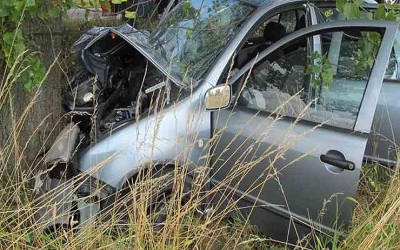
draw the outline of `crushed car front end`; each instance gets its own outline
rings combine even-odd
[[[58,176],[46,175],[44,183],[54,182],[53,186],[42,184],[40,179],[36,184],[43,193],[61,193],[69,205],[58,212],[66,214],[59,224],[83,224],[87,221],[91,221],[105,205],[107,199],[123,188],[126,183],[135,178],[139,171],[150,166],[157,168],[161,166],[185,166],[190,173],[201,167],[208,167],[205,155],[209,154],[209,143],[211,131],[210,114],[204,107],[204,95],[213,85],[204,80],[210,76],[214,65],[230,40],[235,37],[246,20],[258,7],[246,1],[230,0],[215,6],[212,1],[202,4],[192,1],[184,1],[178,4],[161,23],[156,31],[151,34],[146,31],[138,30],[127,24],[117,27],[94,28],[75,43],[72,50],[77,56],[81,66],[69,83],[62,102],[71,119],[69,124],[59,136],[65,139],[56,141],[52,148],[61,148],[58,153],[49,152],[53,161],[44,161],[50,172],[59,172]],[[40,213],[44,221],[47,217],[42,214],[51,213],[50,208]],[[71,189],[66,188],[64,182],[71,184]],[[203,32],[192,32],[196,28]],[[187,12],[189,4],[192,11]],[[65,175],[69,170],[72,175]],[[52,162],[58,162],[55,166]]]
[[[174,165],[184,165],[189,160],[191,169],[204,164],[199,159],[204,150],[203,146],[190,149],[200,137],[205,143],[209,138],[210,127],[204,111],[199,111],[202,90],[192,94],[192,98],[186,98],[189,93],[187,88],[179,85],[179,81],[165,71],[161,59],[157,62],[152,62],[156,57],[149,53],[156,50],[146,47],[146,32],[138,31],[127,24],[117,28],[104,28],[78,52],[83,67],[75,74],[63,96],[63,103],[71,122],[63,129],[46,155],[43,162],[48,170],[36,179],[35,192],[41,197],[38,202],[51,204],[42,207],[35,216],[40,223],[48,223],[49,228],[70,227],[92,223],[97,220],[98,214],[102,208],[108,207],[110,202],[127,181],[135,176],[139,170],[149,166]],[[188,125],[186,119],[193,119],[193,124]],[[176,100],[182,100],[178,106]],[[188,154],[183,155],[186,150]]]

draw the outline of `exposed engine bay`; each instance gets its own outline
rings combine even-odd
[[[113,33],[109,32],[86,49],[79,51],[78,56],[83,67],[77,71],[69,83],[68,89],[64,94],[63,103],[67,111],[71,113],[75,122],[79,123],[82,131],[87,133],[90,131],[91,139],[109,131],[123,123],[133,119],[137,119],[141,116],[162,105],[170,101],[171,85],[165,76],[130,44],[126,41]]]
[[[44,154],[42,161],[49,171],[39,173],[33,184],[34,193],[41,197],[38,202],[49,199],[47,194],[57,189],[54,200],[59,204],[65,204],[54,209],[54,203],[39,209],[35,215],[38,222],[42,222],[51,230],[56,230],[60,226],[66,226],[70,228],[88,223],[94,223],[98,212],[104,208],[109,208],[114,195],[118,190],[85,172],[80,167],[82,152],[99,142],[101,138],[108,137],[118,129],[160,111],[167,106],[186,96],[189,92],[179,81],[171,76],[164,59],[150,54],[157,52],[157,48],[152,48],[145,31],[139,31],[127,24],[116,28],[94,28],[77,40],[71,48],[71,52],[76,55],[79,66],[69,81],[66,89],[63,94],[62,103],[71,118],[68,125],[59,134],[51,148]],[[68,184],[74,188],[65,188]],[[50,220],[54,223],[47,225]]]

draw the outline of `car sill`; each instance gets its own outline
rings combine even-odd
[[[276,214],[289,220],[293,220],[295,223],[300,224],[307,227],[311,227],[315,230],[329,235],[337,235],[340,237],[344,237],[345,235],[344,233],[333,229],[329,227],[311,220],[297,214],[284,209],[278,205],[267,202],[247,193],[240,190],[234,189],[228,186],[221,183],[221,182],[211,178],[212,185],[219,185],[223,188],[221,189],[226,188],[231,191],[234,191],[235,196],[244,197],[242,198],[253,203],[255,207],[260,207],[268,210]]]

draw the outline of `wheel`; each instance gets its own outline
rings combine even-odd
[[[117,224],[128,229],[130,224],[142,220],[141,214],[146,214],[148,222],[152,225],[153,229],[158,230],[163,228],[170,212],[174,210],[177,204],[183,205],[187,202],[190,196],[191,179],[187,176],[182,184],[177,184],[173,169],[168,167],[154,169],[143,174],[141,173],[132,178],[119,192],[117,192],[102,203],[102,220],[112,221],[119,220]],[[141,211],[134,211],[138,209]]]

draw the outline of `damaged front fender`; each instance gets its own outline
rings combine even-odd
[[[57,162],[68,163],[71,161],[77,145],[78,139],[80,132],[78,125],[73,123],[70,123],[64,128],[58,136],[55,142],[52,146],[45,157],[44,162],[46,166],[53,164]]]

